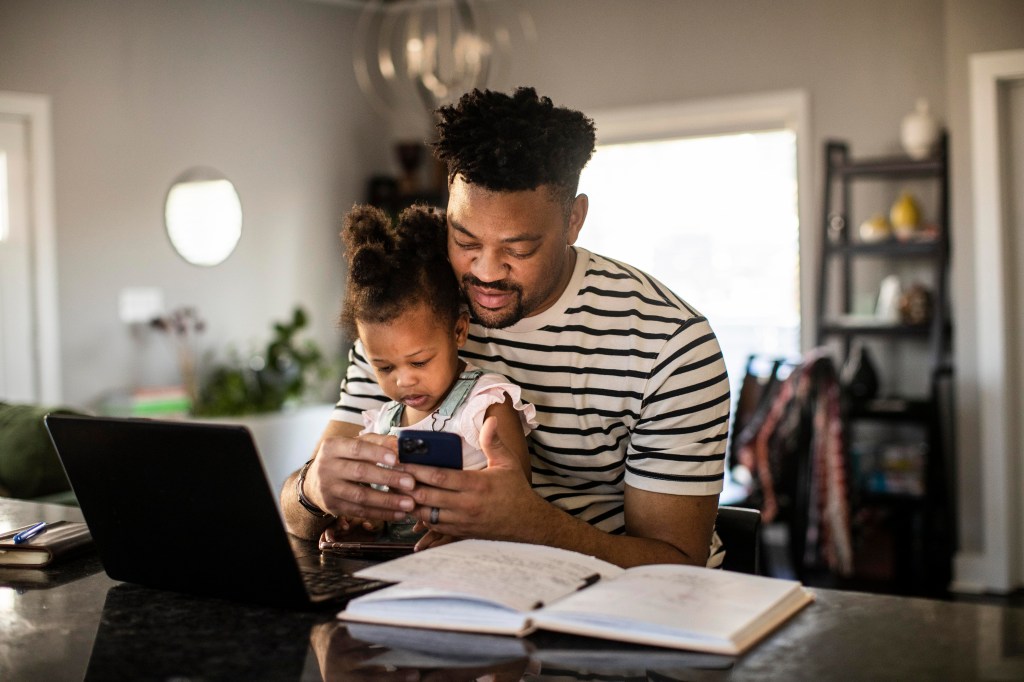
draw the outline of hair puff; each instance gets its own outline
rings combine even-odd
[[[357,322],[372,323],[390,323],[413,305],[427,303],[440,321],[454,324],[462,307],[461,292],[447,256],[446,223],[444,213],[436,208],[418,205],[404,210],[393,225],[382,209],[358,204],[347,214],[342,235],[348,267],[347,283],[341,320],[345,332],[353,339],[357,334]]]

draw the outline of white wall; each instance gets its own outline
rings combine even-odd
[[[202,341],[210,348],[268,340],[271,321],[285,318],[299,302],[312,313],[316,337],[332,352],[341,346],[335,323],[342,284],[339,232],[343,213],[362,196],[366,173],[383,161],[374,139],[376,124],[358,93],[350,65],[350,39],[355,13],[329,5],[277,0],[0,0],[0,91],[41,93],[52,97],[54,139],[60,312],[64,402],[81,406],[110,389],[140,383],[171,384],[177,377],[173,353],[163,337],[137,343],[117,318],[118,292],[129,285],[161,287],[168,307],[195,304],[210,326]],[[234,255],[214,269],[188,265],[175,254],[163,232],[162,205],[172,179],[192,165],[210,165],[224,172],[236,185],[244,210],[243,236]]]

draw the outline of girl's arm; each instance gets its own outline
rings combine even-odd
[[[497,431],[500,439],[510,451],[515,454],[527,480],[531,481],[531,465],[529,451],[519,413],[513,406],[511,397],[507,396],[503,402],[490,405],[485,412],[485,418],[494,416],[497,421]]]

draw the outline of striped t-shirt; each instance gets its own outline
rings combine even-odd
[[[545,500],[609,533],[624,533],[623,497],[625,485],[651,492],[686,495],[716,495],[722,491],[730,406],[729,382],[719,344],[706,319],[654,278],[634,268],[576,247],[577,259],[572,279],[558,301],[550,308],[504,329],[489,329],[473,323],[461,357],[482,368],[504,375],[522,387],[523,398],[536,406],[538,425],[529,437],[533,487]],[[350,363],[333,419],[359,424],[361,412],[385,401],[358,342],[350,354]]]

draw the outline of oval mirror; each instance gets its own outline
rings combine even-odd
[[[242,211],[239,197],[232,183],[221,173],[212,168],[190,168],[175,179],[167,195],[165,206],[165,225],[168,236],[174,248],[187,262],[201,266],[212,266],[221,263],[232,253],[240,238],[242,225]]]

